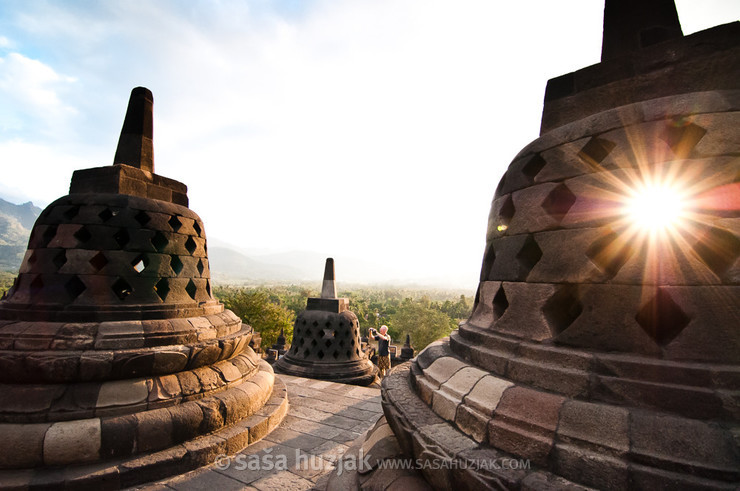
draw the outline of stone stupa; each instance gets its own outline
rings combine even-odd
[[[153,173],[152,93],[141,86],[132,91],[113,165],[74,172],[69,194],[51,203],[37,218],[17,280],[0,306],[0,437],[5,448],[0,454],[0,488],[114,488],[131,486],[212,463],[215,455],[235,453],[263,436],[280,422],[288,407],[284,385],[248,346],[253,330],[212,296],[204,222],[188,208],[187,187],[183,184]]]
[[[307,308],[298,315],[294,325],[293,338],[290,349],[274,364],[275,372],[303,377],[364,386],[372,384],[376,378],[377,369],[366,356],[361,347],[359,322],[356,315],[349,310],[349,300],[345,298],[337,298],[334,264],[333,258],[327,258],[320,298],[307,298]]]
[[[497,187],[489,217],[485,251],[473,315],[445,340],[430,345],[410,364],[396,369],[383,381],[383,411],[405,455],[417,459],[427,482],[437,489],[707,489],[739,489],[740,476],[740,226],[738,177],[740,172],[740,23],[735,22],[683,37],[672,0],[606,0],[602,62],[548,81],[540,136],[515,157]]]

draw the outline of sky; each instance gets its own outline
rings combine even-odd
[[[474,289],[480,272],[488,213],[496,185],[517,152],[538,136],[546,80],[600,61],[603,2],[596,0],[528,1],[450,0],[146,0],[0,0],[0,197],[19,203],[30,200],[41,207],[66,194],[73,170],[111,165],[131,88],[144,85],[154,92],[155,172],[187,184],[191,208],[203,218],[208,236],[256,254],[302,251],[364,259],[392,279],[426,280]],[[735,0],[678,0],[676,4],[685,35],[740,18],[740,3]]]

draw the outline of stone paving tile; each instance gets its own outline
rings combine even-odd
[[[252,490],[274,490],[285,491],[310,489],[323,477],[334,469],[334,463],[360,435],[373,426],[382,413],[379,390],[283,375],[278,375],[287,386],[290,409],[283,422],[272,432],[231,459],[228,468],[213,465],[138,488],[147,491],[175,490],[179,491]],[[273,463],[273,468],[250,469],[250,457],[263,463],[269,461]],[[287,468],[277,466],[278,461],[285,463]]]
[[[360,432],[352,431],[346,430],[348,431],[344,431],[335,437],[330,440],[343,444],[349,446],[364,432]]]
[[[282,491],[303,490],[311,488],[313,484],[312,482],[302,478],[288,471],[282,471],[259,480],[253,486],[261,491]]]
[[[312,453],[332,463],[336,463],[347,450],[349,446],[333,441],[326,441],[326,442],[312,450]]]
[[[311,435],[299,432],[286,427],[278,427],[265,437],[264,440],[276,443],[280,443],[293,448],[299,448],[308,451],[312,450],[313,448],[325,443],[326,439]]]
[[[189,476],[179,482],[175,480],[167,483],[167,487],[179,491],[213,491],[214,489],[226,491],[238,491],[248,489],[243,483],[209,468],[205,471],[199,472],[197,470],[195,475]],[[150,489],[146,491],[154,491]]]

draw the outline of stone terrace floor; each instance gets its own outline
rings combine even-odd
[[[333,463],[359,436],[372,427],[382,414],[379,389],[362,387],[283,375],[275,375],[286,383],[290,407],[285,419],[273,432],[229,459],[224,458],[213,464],[175,477],[141,486],[132,489],[151,491],[240,490],[246,489],[291,491],[312,488],[320,478],[335,469]],[[262,468],[256,471],[257,463]],[[275,468],[269,469],[271,462]]]

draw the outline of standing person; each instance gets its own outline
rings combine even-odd
[[[389,346],[392,338],[387,334],[388,328],[386,325],[382,325],[379,332],[373,328],[370,328],[370,334],[378,343],[378,361],[379,375],[381,379],[385,377],[386,371],[390,369],[390,361]]]

